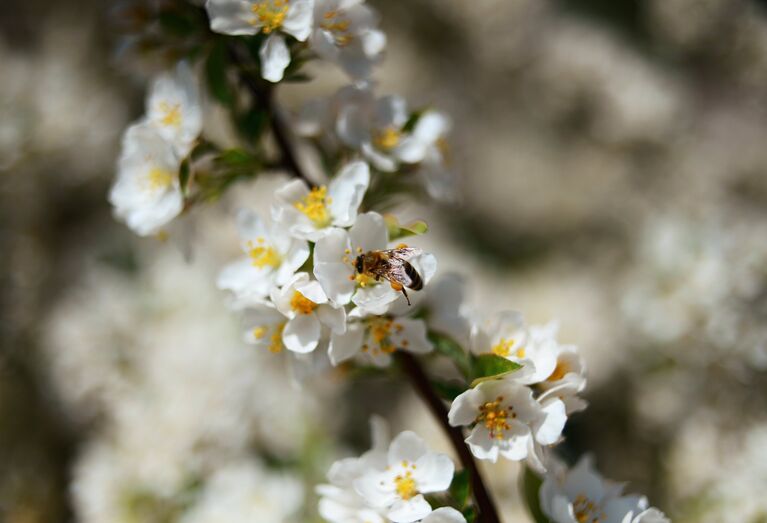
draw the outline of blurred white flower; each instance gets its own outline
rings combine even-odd
[[[372,441],[371,449],[358,458],[347,458],[334,462],[327,474],[330,483],[318,485],[316,489],[320,496],[319,507],[319,513],[323,518],[332,523],[385,523],[385,519],[381,509],[376,509],[368,506],[354,488],[354,482],[371,469],[383,470],[387,465],[387,450],[390,444],[389,427],[381,417],[373,416],[370,421],[371,425]]]
[[[453,508],[449,507],[441,507],[430,513],[427,517],[422,520],[422,523],[466,523],[466,519],[460,512]]]
[[[280,223],[274,222],[268,225],[255,213],[247,210],[241,210],[236,217],[241,243],[245,256],[226,266],[218,276],[217,284],[219,288],[232,291],[234,295],[233,308],[239,308],[261,302],[269,295],[273,286],[281,286],[287,283],[308,258],[310,252],[307,242],[290,236],[287,229]]]
[[[254,35],[262,32],[266,37],[260,49],[261,71],[263,78],[272,82],[279,82],[291,60],[290,53],[283,32],[302,42],[308,39],[312,29],[314,0],[207,0],[205,5],[211,21],[211,29],[217,32],[232,35]]]
[[[336,304],[343,305],[353,303],[369,314],[384,314],[392,303],[400,297],[400,292],[394,289],[390,283],[376,280],[366,274],[358,274],[354,263],[358,255],[372,251],[387,249],[388,239],[388,229],[382,216],[374,212],[370,212],[358,216],[354,224],[348,231],[341,229],[333,229],[317,242],[314,253],[314,274],[331,300]],[[436,271],[436,259],[430,254],[425,253],[409,261],[419,273],[426,286]]]
[[[203,126],[201,101],[198,80],[190,66],[187,62],[179,62],[174,72],[166,72],[159,75],[153,80],[147,99],[146,115],[147,121],[153,124],[164,139],[173,145],[178,155],[183,158],[189,153]]]
[[[358,210],[368,186],[370,178],[368,165],[361,161],[354,161],[343,167],[328,185],[309,189],[304,181],[300,180],[291,181],[275,192],[275,202],[272,208],[272,219],[287,228],[291,234],[298,238],[316,241],[328,234],[336,227],[348,227],[354,223]]]
[[[116,180],[109,194],[109,199],[114,208],[116,216],[127,224],[133,231],[142,236],[154,234],[180,214],[183,208],[183,197],[178,176],[180,161],[172,145],[162,137],[156,127],[145,120],[129,127],[124,135]]]
[[[597,521],[601,523],[671,523],[658,509],[650,508],[645,497],[632,495],[622,495],[623,485],[604,480],[593,468],[592,459],[583,456],[576,466],[569,470],[553,463],[539,491],[541,509],[555,523],[573,523]]]
[[[422,519],[432,512],[432,508],[423,495],[447,490],[453,478],[454,464],[447,455],[431,452],[422,439],[413,432],[406,431],[399,434],[392,442],[387,453],[387,467],[383,470],[375,468],[370,469],[354,482],[355,489],[370,506],[385,510],[388,518],[395,523],[409,523]]]
[[[270,471],[256,462],[249,460],[228,465],[219,469],[208,479],[200,496],[192,507],[179,519],[180,523],[252,523],[256,522],[273,523],[282,523],[290,519],[302,506],[304,495],[303,486],[299,478],[275,471]]]
[[[527,459],[529,464],[539,470],[543,468],[541,461],[541,445],[552,445],[559,440],[567,418],[564,403],[558,399],[551,400],[542,405],[534,399],[531,389],[509,378],[505,378],[483,382],[459,395],[452,403],[449,413],[449,423],[453,426],[471,426],[471,432],[466,440],[472,452],[477,458],[496,462],[499,456],[515,461]]]
[[[392,316],[366,315],[360,308],[355,308],[349,315],[349,321],[345,333],[332,333],[329,349],[329,355],[332,363],[336,365],[355,356],[361,362],[382,367],[390,365],[392,355],[397,349],[419,354],[430,352],[434,349],[427,337],[427,329],[426,324],[423,320]]]
[[[328,61],[338,63],[350,77],[356,80],[366,80],[371,74],[372,67],[378,60],[386,45],[386,35],[376,28],[378,22],[376,13],[370,8],[363,4],[364,0],[316,0],[314,16],[315,24],[310,40],[313,48],[320,57]]]

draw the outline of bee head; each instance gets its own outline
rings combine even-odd
[[[364,266],[363,255],[358,255],[355,261],[355,268],[357,272],[357,273],[362,274],[364,270]]]

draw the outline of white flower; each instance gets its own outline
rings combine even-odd
[[[109,194],[110,203],[114,206],[116,216],[126,223],[133,231],[142,236],[146,236],[159,232],[161,228],[180,214],[183,208],[183,199],[178,176],[180,161],[172,145],[162,137],[154,126],[146,122],[140,122],[129,127],[123,137],[121,154],[118,163],[118,171],[116,180]]]
[[[546,397],[556,396],[565,403],[567,415],[586,409],[586,401],[576,395],[583,391],[586,385],[586,364],[575,346],[567,345],[559,345],[557,349],[556,366],[552,373],[543,381],[535,384],[536,389],[543,391],[538,401],[545,401]]]
[[[427,337],[427,328],[424,320],[399,317],[372,315],[367,317],[360,308],[355,308],[349,315],[350,320],[345,333],[332,333],[329,348],[329,355],[331,362],[335,365],[355,356],[363,362],[382,367],[390,364],[392,353],[399,349],[418,354],[430,352],[434,349]]]
[[[247,342],[264,347],[273,352],[280,352],[283,346],[292,351],[301,354],[312,352],[317,348],[322,337],[322,325],[327,326],[333,333],[344,333],[346,326],[346,316],[344,308],[337,308],[328,303],[328,299],[318,282],[310,279],[306,272],[297,273],[281,288],[273,288],[271,294],[271,303],[254,306],[246,311],[245,320],[249,325],[245,338]]]
[[[386,40],[384,33],[376,29],[377,17],[373,10],[362,4],[364,0],[317,0],[315,6],[315,27],[310,40],[314,49],[321,58],[337,63],[353,78],[359,80],[369,78],[373,64],[377,61],[385,46]]]
[[[358,216],[354,224],[348,231],[341,229],[332,229],[316,243],[314,254],[314,274],[328,296],[334,303],[342,305],[352,302],[366,312],[372,314],[384,314],[391,303],[399,298],[400,292],[394,289],[389,282],[375,280],[367,275],[356,273],[355,260],[358,255],[371,251],[387,249],[388,239],[388,231],[383,217],[376,213],[370,212]],[[436,260],[431,254],[423,254],[409,261],[419,273],[426,286],[436,271]]]
[[[448,273],[438,278],[431,284],[423,295],[425,297],[417,304],[425,308],[430,329],[449,336],[463,347],[469,346],[471,327],[467,306],[465,302],[465,289],[466,283],[464,277],[456,273]],[[395,311],[400,312],[400,308]]]
[[[267,36],[259,52],[263,79],[273,82],[279,82],[290,62],[290,54],[283,33],[290,35],[300,41],[304,41],[309,37],[312,27],[314,0],[207,0],[206,6],[211,22],[211,29],[217,32],[232,35],[253,35],[261,33]]]
[[[398,96],[387,96],[376,99],[370,89],[362,89],[355,91],[346,91],[344,103],[339,110],[336,131],[341,141],[348,146],[361,151],[376,168],[382,171],[391,172],[396,170],[400,162],[408,164],[417,164],[426,158],[449,128],[449,122],[445,116],[435,111],[429,111],[422,115],[412,130],[404,129],[410,117],[405,99]]]
[[[539,492],[541,510],[555,523],[578,523],[583,521],[605,523],[669,523],[669,519],[656,509],[648,507],[647,499],[642,496],[622,496],[623,485],[604,480],[593,468],[592,460],[588,457],[583,457],[575,467],[569,470],[555,464],[545,478]]]
[[[161,136],[167,141],[173,144],[179,157],[183,157],[187,155],[202,129],[202,112],[198,81],[188,63],[180,62],[174,71],[161,74],[154,79],[147,98],[146,111],[147,121],[154,125]]]
[[[550,445],[556,443],[559,439],[566,420],[564,404],[559,400],[555,399],[543,406],[533,399],[532,390],[516,381],[507,378],[483,382],[459,395],[452,403],[449,413],[449,422],[451,426],[472,426],[471,432],[466,441],[475,457],[496,462],[499,455],[511,460],[517,461],[527,459],[532,466],[541,469],[539,445]]]
[[[218,523],[224,521],[228,523],[270,522],[282,522],[287,520],[297,512],[303,501],[303,487],[299,479],[285,474],[271,471],[254,462],[247,461],[229,465],[216,471],[206,483],[200,497],[190,509],[179,519],[180,523]]]
[[[466,523],[466,519],[460,512],[453,508],[449,507],[441,507],[431,513],[420,522],[423,523]]]
[[[237,216],[237,223],[241,240],[241,247],[246,255],[226,266],[219,275],[217,282],[219,288],[232,291],[235,297],[233,305],[236,308],[261,302],[270,292],[273,286],[281,286],[288,282],[295,272],[302,266],[309,256],[309,247],[306,241],[293,238],[289,235],[287,229],[278,222],[267,226],[257,214],[247,210],[241,210]]]
[[[550,328],[528,328],[520,313],[512,311],[503,311],[494,315],[482,323],[477,323],[472,327],[470,350],[476,355],[491,353],[522,365],[522,371],[514,374],[513,378],[521,383],[528,384],[538,383],[544,380],[554,372],[557,361],[557,344]],[[557,330],[554,324],[554,335]]]
[[[385,519],[380,510],[367,506],[363,499],[354,488],[354,482],[365,474],[369,469],[383,470],[387,463],[387,451],[390,441],[388,427],[382,418],[374,416],[370,420],[372,436],[372,449],[358,458],[345,458],[333,463],[328,473],[329,484],[317,485],[317,492],[321,497],[319,504],[319,513],[323,518],[332,523],[385,523]]]
[[[276,202],[272,209],[272,219],[282,224],[296,237],[316,241],[328,234],[336,227],[348,227],[354,223],[359,208],[369,183],[369,166],[361,161],[354,161],[343,167],[329,185],[309,189],[303,180],[293,180],[275,192]]]
[[[432,512],[432,508],[422,495],[447,490],[453,478],[454,465],[448,456],[429,451],[424,441],[413,432],[405,431],[398,435],[392,442],[389,448],[386,469],[369,471],[354,482],[355,489],[370,506],[386,510],[386,516],[395,523],[410,523],[424,518]]]

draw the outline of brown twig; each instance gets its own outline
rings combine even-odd
[[[238,66],[238,75],[240,80],[252,95],[256,103],[265,108],[268,115],[271,129],[285,168],[290,171],[292,175],[303,180],[310,186],[314,185],[303,170],[295,154],[290,131],[275,100],[274,91],[274,85],[260,78],[255,77],[251,72],[254,68],[247,55],[243,53],[241,48],[235,44],[231,44],[228,48],[230,56],[234,64]]]
[[[427,376],[416,357],[409,353],[400,350],[397,355],[400,366],[417,392],[423,400],[448,437],[464,468],[470,472],[472,491],[479,514],[476,522],[481,523],[501,523],[495,505],[486,488],[479,470],[469,449],[464,441],[464,437],[460,427],[452,427],[448,422],[448,409],[432,387]]]

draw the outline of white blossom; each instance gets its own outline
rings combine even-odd
[[[345,333],[332,333],[329,349],[329,355],[332,363],[336,365],[355,356],[361,362],[382,367],[390,364],[392,355],[397,349],[419,354],[430,352],[434,349],[427,337],[427,328],[424,320],[393,316],[367,315],[359,308],[355,308],[349,315],[349,322]]]
[[[420,523],[466,523],[466,519],[460,512],[453,508],[449,507],[441,507],[432,512],[425,518]]]
[[[515,461],[528,459],[528,463],[538,469],[542,468],[540,446],[554,444],[559,440],[566,421],[565,406],[561,400],[554,399],[542,405],[534,399],[532,389],[510,378],[505,378],[483,382],[459,395],[452,403],[449,413],[449,423],[453,426],[471,426],[471,432],[466,440],[472,452],[477,458],[496,462],[499,456]]]
[[[272,220],[284,225],[294,237],[316,241],[330,233],[334,227],[348,227],[354,223],[358,210],[368,186],[370,178],[368,165],[361,161],[355,161],[344,166],[328,185],[309,189],[303,180],[293,180],[275,192],[276,201],[272,209]]]
[[[388,248],[388,231],[383,217],[376,212],[369,212],[358,216],[354,224],[348,231],[343,229],[332,229],[316,243],[314,254],[314,274],[328,296],[334,303],[342,305],[353,303],[369,314],[384,314],[391,303],[400,298],[400,292],[395,290],[388,282],[376,280],[365,274],[357,274],[355,267],[355,260],[358,255],[375,250],[383,250]],[[426,286],[436,271],[436,259],[430,254],[423,254],[409,261],[419,273]]]
[[[241,247],[245,255],[224,268],[220,274],[217,283],[219,288],[232,291],[234,295],[233,306],[236,308],[261,302],[268,296],[274,286],[281,286],[287,283],[293,275],[309,257],[309,247],[306,241],[291,237],[285,227],[279,221],[267,225],[256,213],[246,210],[238,212],[237,223],[241,241]]]
[[[390,441],[388,426],[382,418],[373,415],[371,419],[372,446],[370,450],[358,458],[347,458],[334,462],[329,471],[327,476],[330,483],[318,485],[316,491],[320,495],[319,512],[323,518],[332,523],[386,523],[382,510],[368,506],[354,488],[354,482],[371,469],[383,470],[387,464],[387,451]]]
[[[198,81],[188,63],[180,61],[176,68],[173,72],[166,72],[159,75],[153,81],[147,98],[146,109],[147,121],[154,125],[161,136],[167,141],[172,144],[180,157],[186,156],[200,133],[203,127],[201,102]]]
[[[218,523],[224,521],[231,523],[272,522],[277,523],[286,521],[297,512],[303,503],[304,490],[300,480],[287,474],[269,470],[254,461],[247,461],[227,465],[218,470],[208,479],[200,496],[195,503],[180,519],[180,523]]]
[[[172,144],[164,139],[155,126],[145,121],[129,126],[124,135],[116,180],[109,194],[110,203],[114,206],[115,215],[129,226],[133,231],[142,236],[154,234],[181,213],[183,206],[183,197],[178,176],[180,160]]]
[[[372,67],[383,52],[386,42],[386,35],[376,28],[378,22],[376,13],[370,8],[363,4],[364,0],[316,0],[315,9],[315,25],[310,40],[313,48],[321,58],[338,64],[355,80],[366,80],[371,74]]]
[[[453,478],[454,464],[447,455],[429,451],[424,441],[413,432],[407,431],[400,433],[392,442],[387,453],[387,467],[383,470],[371,469],[354,482],[355,489],[369,505],[386,511],[386,517],[395,523],[410,523],[424,518],[432,512],[432,508],[423,495],[447,490]]]
[[[261,63],[261,72],[264,79],[273,82],[279,82],[291,60],[290,53],[284,35],[289,35],[302,42],[308,39],[312,29],[314,0],[207,0],[205,5],[211,21],[211,29],[217,32],[232,35],[252,35],[263,33],[266,37],[259,52]]]
[[[668,523],[671,521],[655,508],[649,508],[646,497],[633,495],[622,495],[623,485],[605,480],[593,469],[592,459],[584,457],[570,470],[555,464],[546,476],[539,491],[541,509],[555,523],[573,523],[596,521],[600,523]]]

